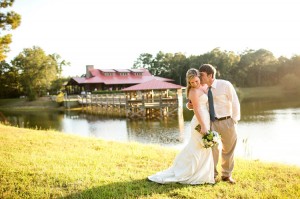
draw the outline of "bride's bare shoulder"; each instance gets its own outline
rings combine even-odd
[[[193,88],[191,88],[190,91],[191,94],[198,94],[199,93],[199,89]]]
[[[192,88],[190,91],[190,94],[200,96],[206,93],[201,89]]]

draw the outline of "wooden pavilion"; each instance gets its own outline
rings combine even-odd
[[[86,92],[101,91],[118,91],[131,86],[147,82],[154,79],[162,81],[171,82],[175,80],[166,78],[155,76],[151,74],[148,70],[143,68],[139,69],[94,69],[94,65],[86,65],[86,74],[81,77],[73,77],[69,80],[65,86],[65,90],[68,95],[79,94],[84,91]]]
[[[131,118],[135,117],[140,118],[151,117],[149,118],[157,117],[161,118],[166,117],[177,114],[178,110],[182,109],[182,91],[183,87],[175,84],[154,79],[149,81],[126,88],[121,90],[126,93],[126,102],[125,109],[127,117]]]

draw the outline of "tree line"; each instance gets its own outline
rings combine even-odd
[[[191,68],[196,68],[205,63],[209,63],[217,67],[217,78],[229,80],[237,87],[252,87],[281,85],[286,89],[295,90],[299,90],[300,84],[300,56],[296,55],[290,58],[282,57],[276,58],[271,52],[264,49],[254,50],[248,50],[240,54],[235,54],[234,52],[222,51],[218,48],[201,55],[192,55],[188,57],[182,53],[164,53],[160,51],[154,56],[148,53],[141,54],[136,60],[132,68],[147,68],[153,75],[173,79],[175,84],[186,85],[185,75],[187,70]],[[47,93],[56,95],[58,91],[63,90],[63,83],[69,80],[69,78],[61,77],[62,67],[71,64],[63,59],[56,53],[47,55],[40,47],[35,46],[32,48],[26,48],[8,64],[5,60],[0,62],[0,98],[18,97],[24,94],[28,99],[33,100],[37,97],[45,95]]]
[[[300,55],[295,55],[290,58],[287,58],[283,56],[276,58],[273,53],[265,49],[253,50],[246,50],[239,54],[237,54],[231,51],[223,51],[218,48],[216,48],[211,51],[200,55],[192,55],[188,57],[182,53],[164,53],[160,51],[154,56],[154,55],[147,53],[140,54],[140,55],[135,62],[133,68],[146,68],[154,75],[169,78],[174,80],[174,83],[182,85],[186,85],[185,75],[188,69],[193,68],[199,69],[202,64],[208,63],[214,65],[217,70],[217,78],[229,80],[237,87],[248,87],[271,86],[280,84],[287,89],[296,89],[300,87]]]
[[[23,95],[29,98],[29,100],[33,100],[40,96],[43,96],[47,94],[57,94],[57,91],[63,90],[63,84],[68,78],[61,77],[62,69],[63,66],[70,65],[70,63],[65,61],[61,59],[60,55],[54,53],[47,55],[42,48],[35,46],[32,48],[26,48],[9,63],[4,60],[0,62],[0,98],[11,98],[18,97]]]

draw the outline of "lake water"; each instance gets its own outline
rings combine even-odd
[[[111,140],[125,142],[137,142],[145,144],[155,144],[167,147],[172,147],[179,150],[186,144],[190,137],[190,121],[193,115],[193,111],[189,111],[184,108],[182,115],[171,119],[163,120],[131,120],[124,118],[114,118],[107,116],[91,115],[81,111],[47,111],[13,112],[5,110],[0,110],[3,116],[14,126],[42,129],[54,129],[65,133],[88,137],[93,137],[107,140]],[[256,100],[242,101],[241,106],[242,118],[238,125],[238,142],[236,150],[236,156],[250,159],[283,163],[300,166],[300,99],[298,98],[293,98],[289,99],[272,99],[260,101]]]

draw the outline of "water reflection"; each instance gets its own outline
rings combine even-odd
[[[172,147],[180,149],[186,144],[190,137],[190,122],[193,116],[193,112],[183,108],[183,115],[176,118],[165,120],[129,120],[125,118],[115,118],[111,116],[92,115],[79,111],[39,111],[21,112],[1,111],[8,121],[13,125],[21,127],[43,129],[53,129],[67,133],[82,136],[99,138],[107,140],[112,140],[124,142],[139,142],[145,144],[157,144],[168,147]],[[241,105],[242,118],[238,125],[238,143],[235,155],[250,159],[258,159],[300,165],[300,146],[298,142],[300,135],[299,131],[300,127],[300,99],[294,98],[277,103],[267,100],[262,101],[254,100],[243,101]]]
[[[256,112],[261,113],[250,115],[245,114],[238,126],[239,138],[239,142],[237,146],[237,155],[251,159],[260,159],[269,161],[282,162],[284,163],[300,165],[300,159],[296,158],[300,155],[300,146],[298,142],[300,135],[299,131],[300,127],[299,118],[300,120],[300,108],[288,108],[284,109],[277,109],[264,111],[257,109],[251,111]]]
[[[127,121],[128,127],[127,125],[127,129],[129,137],[129,141],[135,141],[143,143],[159,144],[166,145],[175,145],[184,141],[184,132],[180,130],[178,120],[173,119],[175,120],[162,121],[156,120],[158,121],[141,120],[131,121]]]
[[[7,110],[0,110],[4,118],[2,119],[8,121],[11,125],[16,126],[23,128],[44,129],[51,129],[58,130],[60,129],[62,118],[63,120],[64,112],[62,111],[30,111],[26,112],[22,111],[14,111],[14,112]],[[0,122],[4,122],[2,121],[0,120]]]
[[[241,110],[242,116],[241,121],[247,122],[251,122],[272,121],[275,119],[275,115],[280,112],[275,112],[281,110],[286,113],[290,112],[294,112],[296,108],[300,107],[300,96],[294,96],[290,98],[262,99],[255,99],[255,98],[242,101],[241,106]],[[297,112],[293,113],[297,115]]]
[[[63,119],[62,124],[61,131],[68,133],[84,136],[95,137],[108,140],[122,141],[129,142],[138,142],[147,144],[175,145],[183,142],[184,138],[183,133],[184,127],[183,116],[180,121],[176,118],[172,118],[165,120],[130,120],[125,118],[123,119],[118,118],[118,119],[103,117],[99,121],[99,116],[92,115],[79,112],[75,114],[72,112],[66,112]]]

